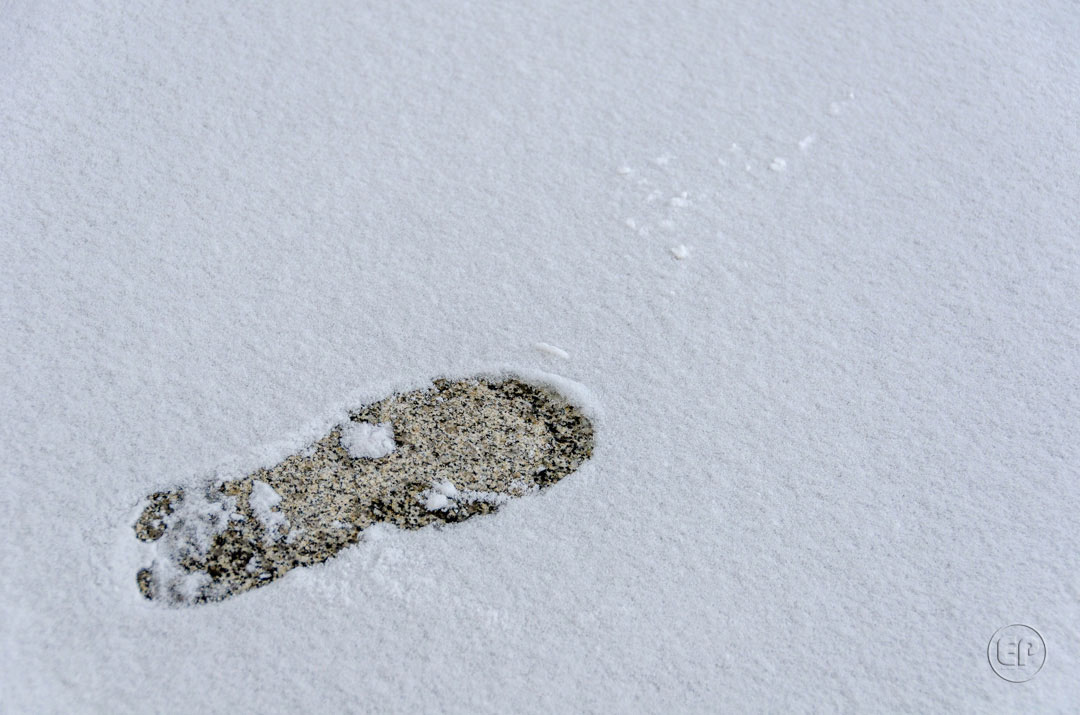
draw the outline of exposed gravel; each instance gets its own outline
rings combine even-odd
[[[389,454],[376,458],[352,456],[341,440],[343,426],[275,466],[189,494],[182,490],[154,493],[134,527],[138,539],[158,545],[155,562],[138,573],[137,584],[146,597],[176,603],[214,602],[272,582],[296,567],[322,562],[359,539],[365,528],[382,521],[412,530],[437,522],[452,522],[495,511],[505,500],[548,487],[577,469],[593,452],[593,426],[578,409],[555,392],[516,380],[469,379],[456,381],[436,380],[431,388],[395,395],[349,414],[352,422],[391,425],[395,446]]]

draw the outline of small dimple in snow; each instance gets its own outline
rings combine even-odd
[[[534,347],[541,352],[562,359],[569,359],[569,354],[563,349],[545,342],[537,342]]]

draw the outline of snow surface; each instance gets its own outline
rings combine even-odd
[[[208,498],[204,489],[190,488],[185,490],[183,499],[173,507],[173,511],[161,520],[165,528],[161,538],[147,544],[139,544],[142,566],[152,566],[160,590],[174,592],[178,600],[186,602],[193,600],[202,586],[210,581],[210,576],[203,572],[187,573],[176,565],[190,556],[205,556],[212,544],[213,537],[225,530],[230,520],[244,517],[236,512],[236,499],[231,497]],[[263,482],[255,482],[268,488]]]
[[[1080,11],[1075,2],[866,4],[833,1],[396,3],[73,3],[15,0],[0,11],[0,407],[0,712],[289,711],[1068,711],[1080,700],[1080,265],[1080,121]],[[496,515],[413,533],[378,527],[334,559],[227,602],[172,609],[140,599],[134,580],[144,554],[131,529],[146,494],[270,466],[345,421],[349,408],[436,377],[553,367],[539,340],[568,352],[557,368],[600,415],[594,459],[550,490],[510,501]],[[1020,686],[996,677],[986,661],[989,636],[1012,622],[1036,627],[1049,650],[1043,671]],[[671,260],[675,245],[693,246],[692,260]]]
[[[508,503],[511,497],[504,493],[472,490],[459,490],[451,483],[444,480],[421,494],[425,508],[430,511],[439,511],[458,504],[479,503],[487,503],[501,505]],[[539,491],[536,487],[527,487],[524,482],[520,482],[520,487],[515,487],[519,482],[515,482],[510,486],[517,489],[513,494],[517,496],[528,491]]]
[[[544,342],[537,342],[535,345],[536,349],[545,354],[565,360],[569,359],[569,354],[561,348]]]
[[[427,495],[424,502],[425,508],[429,511],[437,511],[445,509],[450,505],[450,501],[446,495],[436,492],[434,492]]]
[[[449,498],[458,497],[459,491],[451,481],[447,480],[443,480],[434,486],[436,490],[443,495]]]
[[[283,513],[275,510],[283,499],[268,483],[258,480],[253,480],[251,493],[249,497],[249,502],[255,516],[263,525],[266,530],[266,540],[271,541],[276,540],[280,535],[279,530],[286,525],[286,519]]]
[[[688,247],[683,244],[672,247],[670,250],[673,257],[679,260],[684,260],[690,257],[690,251]]]
[[[368,458],[375,459],[388,455],[396,449],[392,423],[388,422],[374,424],[362,422],[348,422],[341,427],[341,444],[353,458]]]

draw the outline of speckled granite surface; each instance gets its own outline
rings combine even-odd
[[[412,530],[436,522],[452,522],[495,511],[505,500],[550,486],[578,468],[592,454],[593,426],[581,411],[552,390],[511,379],[497,381],[477,380],[436,380],[431,388],[395,395],[349,414],[352,423],[383,424],[393,429],[393,450],[381,457],[357,456],[343,445],[342,435],[351,425],[341,425],[303,451],[268,469],[261,469],[241,479],[222,482],[206,489],[154,493],[134,527],[137,538],[157,545],[154,562],[137,573],[137,585],[146,597],[178,604],[220,600],[272,582],[296,567],[321,562],[359,540],[364,528],[382,521]]]

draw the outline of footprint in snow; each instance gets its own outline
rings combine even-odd
[[[593,426],[580,409],[552,390],[511,378],[497,381],[487,379],[435,380],[432,387],[391,396],[350,413],[350,419],[307,448],[269,468],[200,489],[180,489],[152,494],[134,527],[137,538],[151,545],[152,563],[137,573],[136,584],[146,598],[175,605],[218,601],[267,584],[298,567],[322,562],[359,540],[365,529],[382,521],[409,530],[493,512],[511,498],[544,489],[576,470],[593,452]]]

